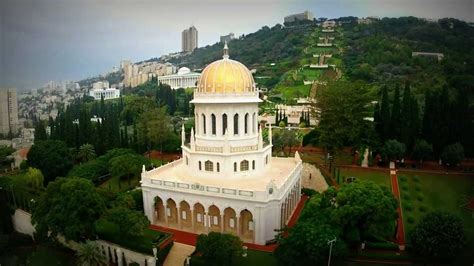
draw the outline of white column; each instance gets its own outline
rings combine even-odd
[[[177,209],[177,214],[178,228],[181,229],[181,208],[179,207],[175,208]]]
[[[168,208],[167,204],[162,204],[164,205],[164,209],[165,223],[167,227],[169,227],[168,218]]]
[[[191,216],[192,230],[193,232],[197,231],[195,229],[195,224],[194,217],[195,213],[194,215],[194,209],[192,209],[191,212]]]
[[[223,233],[224,229],[223,222],[224,224],[224,218],[223,214],[220,214],[220,219],[219,223],[220,225],[221,233]]]

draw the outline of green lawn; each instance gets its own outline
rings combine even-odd
[[[368,180],[372,181],[381,186],[385,186],[389,188],[390,189],[391,187],[390,182],[390,178],[388,170],[386,171],[376,171],[363,169],[349,168],[340,168],[340,179],[343,180],[343,176],[347,178],[348,177],[355,177],[360,180]]]
[[[273,254],[274,253],[252,250],[247,250],[247,257],[240,257],[235,260],[231,265],[238,266],[236,265],[255,266],[277,266],[277,261]],[[199,257],[193,256],[191,259],[191,266],[201,266],[208,265]]]
[[[398,176],[400,189],[405,228],[407,236],[416,224],[427,212],[435,210],[441,210],[450,212],[459,216],[463,219],[468,236],[472,240],[474,240],[474,221],[471,213],[461,207],[466,203],[468,196],[472,196],[474,185],[474,177],[466,175],[427,174],[421,173],[400,171]]]
[[[302,97],[307,97],[309,94],[309,90],[310,92],[311,85],[305,85],[289,86],[285,86],[281,85],[272,90],[274,94],[278,94],[281,93],[283,99],[291,100],[295,98]]]
[[[301,77],[305,76],[308,81],[312,80],[316,80],[317,79],[321,76],[322,70],[316,69],[305,68],[297,74]]]

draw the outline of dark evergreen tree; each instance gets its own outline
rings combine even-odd
[[[391,114],[390,119],[390,124],[389,128],[390,128],[389,136],[394,139],[399,139],[400,135],[401,112],[400,109],[400,91],[398,83],[395,87],[393,100],[392,109],[390,113]]]
[[[390,133],[390,124],[391,118],[389,106],[388,91],[386,85],[382,90],[382,96],[380,108],[380,115],[381,133],[380,135],[382,143],[389,139]]]
[[[36,141],[47,140],[48,137],[47,136],[46,130],[43,122],[42,121],[38,121],[36,124],[34,136]]]

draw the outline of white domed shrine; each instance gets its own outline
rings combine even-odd
[[[294,158],[284,158],[272,157],[271,127],[267,141],[263,139],[258,120],[258,105],[261,101],[251,73],[243,64],[229,58],[227,44],[225,44],[223,59],[211,63],[204,69],[199,78],[192,102],[195,106],[195,128],[191,129],[189,140],[182,127],[182,158],[150,171],[143,171],[141,178],[145,213],[152,224],[195,233],[206,233],[214,231],[237,235],[245,242],[263,245],[276,237],[275,229],[280,229],[286,225],[300,198],[302,162],[297,152]]]

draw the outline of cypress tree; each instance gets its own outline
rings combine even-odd
[[[411,146],[411,142],[410,138],[414,137],[410,135],[413,133],[412,125],[413,121],[413,115],[411,112],[413,108],[412,107],[414,101],[411,96],[410,87],[408,81],[405,86],[403,97],[401,114],[400,127],[400,138],[401,142],[405,144],[407,149],[410,150]]]
[[[401,120],[400,113],[401,115],[400,108],[400,91],[398,83],[395,87],[393,102],[391,113],[389,130],[389,134],[390,138],[395,139],[400,139],[400,126]]]
[[[381,138],[382,142],[385,142],[385,140],[389,139],[390,135],[390,121],[391,116],[390,113],[388,95],[388,91],[386,86],[384,86],[382,90],[382,97],[381,102],[380,111],[381,133]]]

